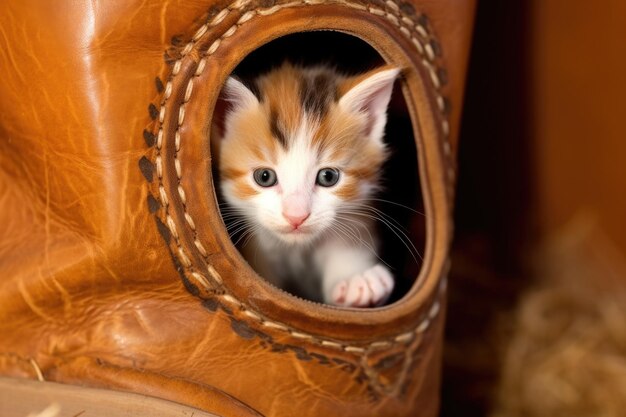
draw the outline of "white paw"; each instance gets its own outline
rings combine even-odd
[[[384,266],[380,264],[376,265],[364,271],[336,284],[332,293],[332,303],[339,306],[354,307],[361,307],[378,306],[384,304],[390,296],[394,286],[394,281],[391,272]]]

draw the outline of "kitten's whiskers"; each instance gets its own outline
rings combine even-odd
[[[374,208],[373,207],[364,205],[364,206],[353,207],[349,210],[343,209],[342,212],[351,215],[359,216],[371,219],[375,221],[379,221],[389,229],[403,244],[407,249],[417,264],[418,260],[418,256],[423,261],[422,257],[412,241],[403,230],[403,227],[394,219]]]

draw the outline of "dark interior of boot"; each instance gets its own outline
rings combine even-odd
[[[383,212],[377,221],[378,235],[380,239],[379,256],[391,269],[397,282],[389,303],[396,301],[406,294],[413,284],[421,266],[425,239],[425,218],[418,172],[416,147],[408,110],[398,81],[397,80],[389,107],[385,138],[391,152],[390,157],[384,167],[382,178],[383,191],[377,195],[376,208]],[[328,64],[347,74],[359,74],[385,64],[383,58],[367,43],[353,36],[337,32],[324,31],[293,34],[279,38],[253,51],[234,69],[233,74],[245,81],[251,80],[285,61],[302,65]]]

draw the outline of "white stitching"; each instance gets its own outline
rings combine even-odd
[[[387,0],[385,4],[389,7],[396,12],[399,12],[400,10],[399,6],[394,2],[390,0]]]
[[[176,155],[174,162],[175,164],[175,169],[177,176],[178,179],[180,180],[182,177],[182,170],[180,162]],[[183,204],[186,204],[184,201]]]
[[[190,80],[188,82],[185,93],[184,100],[185,103],[188,102],[191,96],[191,94],[193,90],[193,78],[190,78]]]
[[[238,25],[236,24],[232,26],[227,30],[227,31],[223,33],[222,38],[227,38],[233,35],[236,31],[238,27]]]
[[[268,327],[284,331],[288,332],[289,331],[288,327],[282,324],[270,321],[264,320],[260,323],[265,326]]]
[[[185,56],[186,55],[192,50],[193,46],[194,46],[192,42],[189,42],[181,52],[181,56]]]
[[[427,330],[430,325],[430,319],[426,318],[427,319],[424,319],[416,329],[416,333],[422,333],[426,330]]]
[[[437,95],[436,100],[438,107],[441,112],[444,112],[445,110],[445,100],[443,96],[441,95]],[[445,142],[447,142],[446,140]]]
[[[197,248],[201,253],[203,257],[207,257],[208,255],[207,251],[206,250],[202,244],[197,238],[196,240],[195,238],[194,243]],[[188,220],[191,220],[190,216]]]
[[[204,25],[203,25],[197,30],[192,39],[195,43],[197,41],[205,34],[208,29],[208,25],[206,24]]]
[[[169,201],[165,192],[165,190],[163,186],[161,186],[163,185],[159,186],[159,193],[162,205],[165,207],[166,207],[169,205]]]
[[[166,222],[172,234],[177,241],[179,240],[179,238],[176,226],[172,218],[168,213],[166,216]]]
[[[428,59],[432,61],[433,60],[435,59],[435,53],[431,44],[430,43],[426,43],[425,48],[426,55]]]
[[[235,298],[232,296],[228,294],[223,294],[221,297],[226,301],[230,303],[236,304],[239,305],[239,301]]]
[[[256,13],[253,11],[249,11],[247,12],[241,16],[237,22],[238,25],[240,25],[246,22],[252,18]]]
[[[215,269],[212,265],[208,264],[207,267],[207,271],[216,282],[221,285],[223,284],[223,280],[221,276]]]
[[[302,339],[310,340],[314,339],[314,336],[305,333],[294,331],[290,331],[290,334],[294,337]]]
[[[423,46],[420,41],[416,38],[411,38],[411,40],[413,44],[416,48],[420,54],[422,54],[424,50]]]
[[[388,20],[392,22],[394,25],[399,26],[399,22],[398,18],[394,15],[389,13],[388,12],[385,16]]]
[[[179,108],[178,120],[177,121],[178,125],[180,126],[183,124],[185,116],[185,105],[183,102]]]
[[[270,15],[276,12],[282,8],[281,6],[277,5],[267,9],[261,9],[257,10],[257,13],[260,15],[265,16]]]
[[[180,70],[182,65],[182,61],[180,59],[175,62],[172,72],[172,75],[175,76],[179,73]]]
[[[209,48],[207,52],[207,55],[211,55],[217,50],[220,45],[221,41],[222,40],[218,39],[213,42],[213,43]]]
[[[161,107],[161,110],[159,112],[159,122],[162,124],[164,120],[165,114],[165,108],[163,107]]]
[[[377,341],[379,342],[375,342],[371,343],[370,347],[374,349],[383,349],[391,347],[393,345],[388,341]]]
[[[180,131],[178,130],[176,130],[175,135],[175,146],[176,152],[180,151],[181,138],[180,137]]]
[[[428,315],[430,319],[434,319],[438,314],[440,307],[439,301],[435,301],[432,305],[428,313]]]
[[[185,267],[191,267],[192,265],[191,261],[190,260],[187,256],[182,247],[183,246],[179,246],[178,248],[179,254],[181,261]]]
[[[347,352],[356,353],[357,353],[361,354],[365,352],[365,348],[353,346],[345,346],[344,350]]]
[[[429,42],[424,47],[408,28],[400,24],[413,25],[413,20],[401,14],[399,6],[391,0],[387,0],[386,5],[401,16],[396,16],[381,9],[348,2],[342,3],[348,6],[367,11],[372,14],[384,17],[398,27],[401,32],[411,40],[420,55],[425,55],[430,60],[435,60],[435,53]],[[221,294],[221,298],[240,307],[247,316],[256,320],[264,326],[288,332],[294,337],[309,340],[318,340],[321,345],[343,350],[353,353],[364,353],[366,348],[358,346],[348,346],[328,340],[317,339],[315,336],[293,330],[283,324],[267,320],[258,314],[247,309],[234,296],[227,294]],[[274,6],[270,8],[247,12],[240,17],[238,21],[211,44],[206,53],[208,57],[216,52],[221,44],[222,39],[232,36],[240,25],[250,20],[256,15],[266,16],[300,2],[294,2],[287,4]],[[248,4],[249,0],[238,0],[228,8],[223,10],[209,23],[197,30],[192,39],[182,50],[181,55],[184,56],[190,53],[194,45],[207,31],[209,26],[214,26],[222,22],[232,10],[241,8]],[[409,343],[417,333],[421,333],[428,328],[432,320],[439,312],[439,303],[436,299],[429,310],[428,315],[413,331],[398,335],[392,340],[402,343]],[[191,263],[180,243],[175,223],[167,211],[168,197],[162,184],[159,184],[159,193],[166,212],[166,223],[177,243],[180,257],[185,266],[190,267]],[[183,102],[179,108],[178,125],[175,134],[175,143],[176,153],[180,151],[181,141],[179,129],[185,119],[185,104],[190,100],[193,89],[193,79],[190,79],[187,85]],[[163,124],[165,116],[165,105],[172,92],[172,80],[166,83],[163,101],[159,113],[159,123]],[[195,223],[186,210],[186,200],[183,186],[179,184],[178,190],[183,206],[186,221],[195,235]],[[162,177],[162,164],[160,152],[162,146],[163,130],[160,126],[157,141],[157,173],[160,180]],[[434,87],[439,90],[441,84],[434,67],[423,58],[422,62],[428,71]],[[210,276],[219,284],[223,284],[222,278],[212,265],[208,264],[207,269]],[[390,347],[392,343],[386,340],[371,342],[369,348],[378,349]],[[199,61],[194,76],[200,76],[206,67],[206,56]],[[427,40],[430,36],[425,28],[420,24],[413,26],[418,34]],[[181,180],[183,172],[176,154],[174,158],[177,177]],[[205,288],[209,288],[204,276],[193,271],[192,274]],[[194,243],[204,257],[208,256],[206,250],[198,239],[194,237]],[[171,76],[176,76],[183,65],[180,59],[175,62]],[[444,117],[441,125],[443,133],[447,137],[449,129],[448,121]],[[303,0],[306,5],[324,4],[327,0]],[[440,111],[444,111],[443,97],[439,95],[436,100]],[[450,144],[444,140],[444,154],[450,155]],[[449,166],[448,175],[453,176],[453,169]]]
[[[177,189],[178,189],[179,196],[181,199],[181,203],[182,201],[183,205],[186,205],[186,195],[181,185],[179,184]],[[194,224],[192,219],[192,222],[189,224]],[[188,215],[188,213],[184,213],[187,215]],[[179,159],[175,160],[178,161],[178,160]],[[195,229],[195,227],[192,228]]]
[[[402,343],[406,343],[410,342],[413,338],[414,337],[414,333],[412,330],[411,332],[407,332],[399,335],[394,338],[395,341]]]
[[[188,213],[185,213],[185,218],[190,228],[195,231],[196,229],[195,223],[192,218]],[[197,238],[193,243],[198,242]],[[183,189],[179,189],[179,193],[181,190]],[[198,244],[195,245],[198,246]],[[205,253],[207,252],[205,251],[204,251]],[[205,254],[204,256],[206,256]]]
[[[212,289],[210,285],[204,276],[196,272],[192,272],[191,274],[205,289],[210,290]]]
[[[260,316],[252,311],[248,310],[246,310],[245,309],[244,314],[253,319],[260,322],[262,319]]]
[[[349,3],[343,3],[347,6],[358,10],[364,11],[367,11],[367,6],[357,3],[353,3],[347,2]]]
[[[320,344],[327,347],[331,347],[337,349],[343,350],[344,346],[342,344],[335,342],[334,342],[327,340],[321,340]]]
[[[160,149],[161,149],[162,145],[163,135],[163,129],[161,128],[160,127],[157,136],[157,148]]]
[[[155,161],[157,176],[160,180],[162,177],[162,162],[161,157],[160,155],[156,157]]]
[[[251,0],[236,0],[231,6],[232,9],[240,9],[248,5],[250,1]]]
[[[428,33],[425,28],[421,25],[416,25],[415,28],[418,33],[424,38],[428,38]]]
[[[204,70],[206,63],[206,58],[202,58],[199,63],[195,73],[194,75],[197,76],[201,75]]]
[[[219,12],[213,19],[209,24],[209,26],[214,26],[222,22],[226,16],[230,13],[230,9],[226,8]]]

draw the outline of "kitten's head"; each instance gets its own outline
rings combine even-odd
[[[227,80],[223,93],[229,105],[219,146],[221,188],[225,199],[234,210],[243,215],[251,226],[257,226],[280,241],[292,244],[311,243],[336,223],[345,221],[344,216],[365,201],[376,190],[382,165],[387,155],[383,139],[387,107],[399,69],[385,67],[354,77],[345,77],[326,67],[300,68],[287,64],[259,78],[252,90],[232,77]]]

